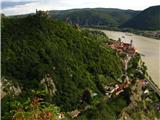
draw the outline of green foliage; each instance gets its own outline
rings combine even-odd
[[[152,6],[154,7],[150,7],[141,12],[136,16],[131,19],[125,23],[121,25],[121,27],[130,28],[138,29],[147,30],[160,30],[160,6]]]
[[[84,26],[104,26],[113,27],[117,27],[131,18],[136,15],[140,11],[124,10],[117,9],[103,8],[93,8],[91,9],[76,9],[60,11],[50,11],[49,14],[51,16],[55,19],[66,21],[66,22],[74,24],[78,24]]]
[[[55,105],[48,102],[47,101],[47,100],[43,97],[47,95],[46,94],[43,90],[36,90],[38,91],[32,90],[34,91],[31,91],[30,95],[24,94],[23,92],[23,95],[17,96],[14,97],[9,95],[4,97],[2,100],[2,118],[3,120],[7,120],[11,119],[16,120],[26,119],[28,120],[32,119],[47,120],[52,118],[52,120],[56,120],[58,117],[60,113],[60,108]],[[50,113],[50,117],[49,115]]]
[[[21,103],[18,101],[10,101],[10,102],[12,109],[10,112],[12,113],[12,116],[11,116],[13,120],[30,119],[49,120],[48,119],[56,120],[57,119],[60,112],[60,109],[56,106],[55,105],[44,102],[42,102],[38,101],[38,98],[36,98],[32,100],[30,98],[26,101],[23,101],[23,103]],[[11,115],[11,114],[8,116],[5,114],[3,117],[4,120]]]
[[[95,106],[94,106],[80,115],[76,120],[90,120],[88,119],[97,120],[117,120],[119,117],[119,115],[124,107],[127,106],[127,101],[125,100],[126,98],[122,95],[114,98],[112,98],[107,101],[107,103],[103,101],[102,103],[102,101],[98,104]]]
[[[131,78],[136,79],[145,79],[145,75],[147,74],[147,67],[146,67],[144,62],[141,61],[141,57],[140,54],[137,54],[132,58],[131,59],[129,62],[129,65],[127,66],[129,66],[127,70],[128,73]]]
[[[128,109],[127,112],[129,116],[133,119],[138,120],[143,119],[145,118],[141,116],[144,116],[149,119],[154,119],[155,117],[159,119],[160,117],[159,113],[156,109],[156,104],[152,103],[154,102],[150,103],[147,103],[147,105],[145,102],[147,101],[143,102],[145,101],[141,102],[139,102],[136,104],[138,105],[132,108],[133,109]],[[146,104],[144,105],[144,102]]]
[[[122,71],[122,64],[120,59],[113,50],[105,47],[103,43],[108,41],[108,38],[104,34],[100,32],[96,32],[85,30],[78,29],[74,26],[68,25],[63,22],[55,21],[47,17],[40,16],[36,15],[19,18],[13,17],[6,17],[2,18],[2,75],[12,79],[16,80],[22,88],[22,93],[30,97],[30,91],[35,90],[41,90],[42,86],[40,85],[40,81],[46,74],[50,74],[51,78],[53,79],[57,89],[56,96],[50,96],[50,102],[54,103],[60,107],[64,111],[69,111],[74,109],[80,106],[80,98],[85,90],[83,89],[89,88],[97,93],[102,94],[96,84],[98,75],[105,75],[109,72],[113,75],[115,79],[121,75]],[[106,79],[108,82],[113,79],[109,75]]]

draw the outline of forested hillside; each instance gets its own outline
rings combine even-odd
[[[76,26],[67,24],[63,22],[56,21],[42,13],[21,18],[11,17],[2,17],[2,42],[1,40],[2,48],[2,77],[5,78],[4,83],[8,80],[9,81],[20,88],[20,93],[17,97],[13,91],[4,96],[2,100],[2,118],[8,120],[14,115],[16,111],[22,109],[22,106],[27,106],[23,108],[27,110],[32,110],[28,107],[30,102],[24,102],[38,95],[38,97],[42,97],[45,102],[59,106],[62,111],[70,111],[75,109],[81,106],[81,98],[86,89],[92,92],[98,94],[98,97],[102,96],[104,93],[102,86],[111,83],[118,83],[117,79],[121,76],[123,70],[122,66],[122,62],[120,58],[114,50],[105,47],[105,43],[109,41],[109,40],[104,34],[100,32],[84,30]],[[47,90],[46,88],[42,83],[42,79],[47,78],[52,86],[47,86]],[[5,92],[9,91],[11,88],[16,89],[12,86],[9,86]],[[44,108],[45,103],[41,108]]]
[[[136,16],[131,19],[125,23],[121,25],[121,27],[128,28],[140,29],[145,30],[160,30],[160,6],[153,6],[151,7],[150,7],[141,12]]]
[[[123,23],[127,21],[139,13],[141,11],[125,10],[118,9],[106,8],[86,8],[82,9],[73,9],[69,10],[55,11],[49,11],[49,15],[56,19],[65,21],[69,23],[76,24],[78,24],[82,26],[102,26],[113,27],[117,27]]]

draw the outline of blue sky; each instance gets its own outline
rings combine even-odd
[[[1,0],[1,12],[5,13],[7,15],[14,15],[30,13],[35,12],[36,9],[43,10],[60,10],[76,8],[93,8],[97,7],[112,8],[129,9],[138,10],[142,10],[150,6],[159,5],[160,5],[160,0]]]

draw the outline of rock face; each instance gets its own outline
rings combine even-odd
[[[138,104],[136,103],[142,101],[142,98],[141,97],[143,92],[142,91],[142,87],[141,83],[137,80],[134,86],[132,86],[131,90],[132,88],[132,96],[130,97],[131,103],[131,105],[132,103],[134,107],[135,106]]]
[[[41,84],[44,84],[50,96],[54,96],[57,90],[53,80],[49,74],[45,75],[45,77],[41,80]]]
[[[15,85],[12,81],[8,80],[3,77],[2,76],[1,85],[1,99],[7,95],[17,96],[22,92],[20,86],[19,85]]]

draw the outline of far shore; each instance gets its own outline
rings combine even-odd
[[[109,28],[111,27],[107,27],[103,26],[105,27],[90,26],[85,26],[84,28],[94,29],[105,30],[118,32],[122,32],[131,33],[137,35],[143,36],[148,38],[152,38],[155,39],[160,40],[160,30],[137,30],[128,28],[124,29],[126,28],[120,28],[114,27],[116,28],[113,27]]]

